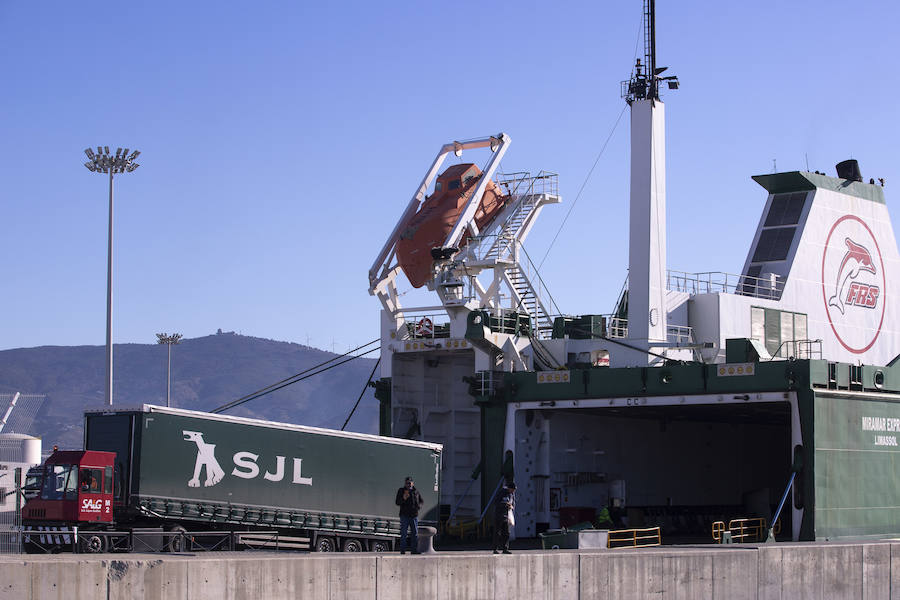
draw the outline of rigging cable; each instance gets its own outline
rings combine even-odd
[[[380,350],[380,346],[357,355],[340,362],[332,364],[319,370],[306,375],[260,393],[254,393],[232,402],[211,412],[216,413],[220,413],[265,395],[324,372],[333,368],[339,366],[370,353]]]
[[[634,345],[619,341],[615,339],[607,337],[599,336],[586,329],[575,327],[571,327],[572,330],[587,334],[591,336],[591,339],[602,339],[609,342],[658,358],[668,361],[673,360],[664,355]]]
[[[575,199],[569,208],[556,234],[550,244],[538,267],[538,271],[541,268],[567,221],[578,200],[581,196],[591,176],[606,148],[617,128],[628,106],[627,103],[618,116],[612,128],[585,179]]]
[[[372,377],[373,377],[380,362],[380,356],[377,360],[367,381],[364,385],[362,390],[353,408],[350,412],[347,418],[341,428],[342,432],[346,427],[360,403],[361,400],[366,390],[372,382]]]
[[[325,366],[381,340],[375,339],[356,348],[311,367],[280,381],[255,391],[238,399],[225,404],[209,412],[214,414],[221,413],[239,405],[315,375],[342,364],[380,349],[380,347],[374,348],[335,364],[329,366]]]

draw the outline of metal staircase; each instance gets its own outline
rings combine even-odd
[[[498,178],[497,182],[510,198],[505,210],[468,246],[464,262],[472,261],[482,268],[492,268],[500,264],[503,268],[503,278],[510,291],[513,309],[532,317],[535,334],[539,337],[549,337],[553,324],[553,315],[560,312],[556,306],[522,244],[543,205],[559,202],[557,187],[557,175],[541,171],[536,177],[526,172],[506,174]]]
[[[510,287],[515,292],[517,305],[516,309],[521,312],[526,312],[533,318],[534,334],[540,338],[548,337],[553,328],[553,316],[561,313],[548,293],[544,294],[548,300],[549,306],[553,307],[553,314],[549,311],[539,292],[544,286],[535,269],[532,276],[536,277],[538,285],[534,285],[528,275],[520,268],[520,263],[516,263],[513,267],[509,267],[505,271]],[[529,264],[533,267],[530,260],[523,251],[524,256]]]
[[[511,200],[507,209],[494,222],[499,224],[496,235],[491,236],[492,243],[485,254],[485,258],[500,261],[514,259],[515,242],[523,240],[539,208],[549,202],[558,202],[557,185],[557,175],[541,171],[535,178],[526,172],[512,173],[498,179],[498,183],[502,189],[506,190]]]

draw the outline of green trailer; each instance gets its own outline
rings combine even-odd
[[[394,498],[406,475],[413,477],[424,500],[419,524],[436,525],[440,493],[441,445],[407,440],[146,405],[138,409],[97,411],[85,413],[85,450],[115,452],[114,520],[116,528],[162,527],[169,531],[233,531],[245,542],[264,540],[267,533],[279,533],[280,545],[323,551],[392,550],[401,526]]]

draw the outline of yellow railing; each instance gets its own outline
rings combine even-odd
[[[724,521],[716,521],[712,523],[711,531],[713,540],[717,543],[722,543],[722,538],[723,534],[726,529]]]
[[[717,521],[712,523],[711,533],[714,541],[721,544],[723,541],[723,535],[725,531],[730,532],[732,541],[737,542],[757,542],[766,540],[768,530],[766,518],[740,518],[730,520],[726,529],[724,521]],[[781,532],[781,521],[780,519],[775,523],[774,530],[775,535]]]
[[[609,531],[607,546],[609,548],[642,547],[658,546],[661,545],[661,534],[660,527],[637,529],[615,530]]]
[[[443,522],[442,526],[443,534],[463,539],[470,538],[484,538],[487,534],[487,525],[485,521],[480,521],[476,519],[470,519],[468,520],[454,520],[452,523],[447,521]]]

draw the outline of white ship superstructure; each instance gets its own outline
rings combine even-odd
[[[444,443],[442,499],[449,517],[479,520],[503,477],[518,479],[521,496],[516,532],[527,536],[561,523],[565,506],[639,505],[643,513],[717,505],[776,504],[790,473],[803,473],[800,464],[833,464],[818,446],[818,431],[851,446],[852,433],[830,430],[820,420],[853,393],[875,394],[880,400],[899,400],[900,380],[889,367],[900,353],[899,304],[890,282],[900,281],[900,259],[881,183],[863,181],[856,160],[838,163],[836,176],[799,171],[754,176],[768,194],[744,264],[736,274],[673,272],[666,265],[665,111],[659,87],[678,88],[678,79],[656,66],[653,0],[645,1],[646,52],[622,90],[631,110],[631,189],[627,283],[615,306],[591,315],[567,315],[554,303],[546,284],[554,274],[538,273],[522,245],[544,206],[561,202],[555,174],[502,173],[498,166],[511,141],[507,134],[444,144],[369,272],[370,292],[381,300],[381,433]],[[785,508],[793,539],[871,532],[878,526],[848,518],[854,507],[821,508],[842,495],[821,470],[794,484],[794,501]],[[450,206],[438,172],[445,155],[490,151],[482,172],[455,184],[460,190]],[[419,261],[428,252],[426,286],[435,302],[417,306],[402,306],[403,262]],[[418,229],[440,222],[442,228],[430,247]],[[818,497],[819,517],[806,510],[803,498]],[[681,471],[697,460],[707,463],[702,473]],[[500,189],[488,211],[483,194]]]

